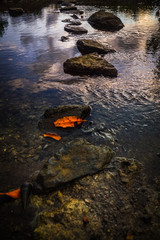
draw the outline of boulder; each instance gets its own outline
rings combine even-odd
[[[78,50],[83,54],[86,54],[96,52],[100,54],[105,54],[111,52],[115,52],[115,50],[109,46],[105,45],[102,44],[94,40],[88,39],[82,39],[77,41],[77,46]]]
[[[82,27],[79,27],[67,24],[64,28],[65,31],[70,32],[76,34],[84,34],[88,32],[89,31]]]
[[[73,75],[101,75],[113,77],[116,77],[118,73],[115,67],[111,64],[107,62],[104,58],[100,56],[96,53],[91,53],[83,56],[72,58],[65,61],[63,65],[64,69],[64,72]]]
[[[112,150],[106,146],[96,146],[90,143],[84,139],[80,138],[72,141],[67,144],[60,149],[58,153],[57,153],[52,157],[49,160],[44,166],[37,177],[36,184],[42,186],[43,192],[57,187],[58,186],[84,176],[93,174],[102,170],[106,168],[112,159],[114,154]]]
[[[124,27],[124,25],[120,19],[112,13],[106,12],[104,10],[100,10],[89,17],[88,21],[92,27],[93,27],[100,30],[109,31],[115,31],[119,30]]]
[[[22,8],[9,8],[9,12],[10,16],[16,17],[21,15],[25,12],[24,11]]]

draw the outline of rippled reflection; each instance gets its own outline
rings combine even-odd
[[[43,9],[39,15],[29,14],[25,14],[16,18],[11,17],[6,14],[1,17],[8,21],[8,26],[0,40],[0,96],[1,120],[0,125],[1,129],[0,139],[2,148],[0,149],[1,155],[1,162],[7,164],[7,161],[27,166],[26,176],[30,172],[29,167],[30,163],[38,166],[36,161],[40,161],[51,154],[53,147],[58,146],[51,142],[47,143],[43,140],[37,127],[38,122],[45,109],[60,104],[78,103],[83,103],[91,105],[92,109],[91,119],[94,124],[93,128],[96,129],[101,122],[105,125],[104,134],[98,134],[95,129],[94,133],[84,135],[92,141],[106,143],[111,145],[118,155],[125,155],[131,157],[136,157],[150,166],[153,160],[157,162],[156,152],[159,152],[160,141],[158,133],[160,128],[159,115],[160,88],[159,73],[160,62],[158,42],[159,34],[159,25],[158,20],[155,16],[155,10],[148,8],[127,9],[123,6],[117,8],[102,6],[79,6],[79,8],[84,10],[82,22],[82,26],[88,29],[88,34],[82,36],[69,34],[64,31],[65,23],[61,21],[71,16],[67,14],[59,12],[55,4]],[[66,59],[80,55],[75,42],[80,38],[91,38],[112,45],[116,50],[116,52],[105,55],[105,59],[112,63],[118,70],[118,77],[112,79],[101,76],[97,77],[74,77],[63,72],[63,63]],[[91,14],[100,8],[112,12],[119,16],[126,26],[117,33],[103,32],[94,29],[88,24],[87,19]],[[114,137],[118,139],[117,145],[113,145],[113,140],[110,144],[108,138],[114,131]],[[65,42],[60,41],[61,36],[69,36],[69,41]],[[48,144],[48,150],[44,151],[46,144]],[[3,182],[6,178],[2,172]]]

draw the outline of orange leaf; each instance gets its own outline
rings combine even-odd
[[[80,118],[79,118],[76,116],[67,116],[62,118],[61,118],[55,121],[54,123],[55,127],[61,127],[65,128],[70,127],[75,127],[75,123],[79,125],[80,124],[85,121],[86,121],[88,120],[84,120]]]
[[[47,133],[42,135],[45,137],[50,137],[59,141],[61,138],[62,137],[55,133]]]
[[[15,199],[21,198],[20,197],[20,190],[21,192],[20,187],[19,189],[6,193],[0,193],[0,195],[7,195]]]

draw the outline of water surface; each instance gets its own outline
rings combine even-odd
[[[159,23],[155,13],[157,9],[149,7],[144,8],[140,6],[134,10],[123,7],[89,6],[78,6],[84,10],[82,21],[82,26],[88,29],[88,34],[82,35],[72,35],[65,32],[63,20],[71,15],[59,12],[58,6],[54,4],[44,8],[39,14],[25,14],[19,17],[11,17],[6,13],[1,15],[2,19],[8,22],[0,39],[0,113],[1,117],[0,126],[0,141],[1,145],[0,152],[1,156],[0,163],[0,175],[1,189],[5,190],[18,186],[43,165],[43,161],[48,159],[56,149],[69,140],[79,136],[84,137],[95,143],[107,144],[115,151],[117,156],[125,156],[135,158],[144,163],[147,173],[153,177],[160,173],[160,160],[159,156],[160,150],[160,106],[159,49],[153,49],[152,42],[155,34],[159,35]],[[105,59],[114,65],[118,71],[118,78],[108,78],[101,76],[94,76],[74,77],[63,72],[63,63],[66,59],[80,55],[75,42],[81,38],[91,38],[113,46],[117,52],[105,55]],[[69,131],[60,142],[44,139],[38,127],[38,122],[46,109],[61,104],[88,104],[93,108],[89,121],[92,121],[92,131],[78,130],[73,134]],[[87,22],[87,18],[98,9],[105,9],[119,16],[126,27],[117,32],[106,32],[93,29]],[[60,41],[61,36],[69,36],[69,41],[65,42]]]

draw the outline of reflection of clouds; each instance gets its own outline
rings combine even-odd
[[[23,45],[27,45],[33,42],[34,41],[34,37],[32,35],[26,34],[24,36],[23,34],[20,38],[21,41]]]
[[[117,44],[120,48],[129,49],[135,49],[139,47],[139,41],[140,39],[138,35],[134,33],[133,33],[128,36],[123,37],[121,36],[117,36],[116,40],[114,40],[118,43]]]
[[[39,91],[38,86],[37,88],[37,83],[31,82],[30,80],[23,78],[18,78],[11,81],[8,81],[8,85],[11,86],[12,90],[14,91],[18,89],[31,90],[31,92],[35,93]]]
[[[59,13],[53,13],[53,12],[49,14],[46,16],[46,27],[51,26],[49,25],[55,24],[55,23],[57,20],[59,16]]]

